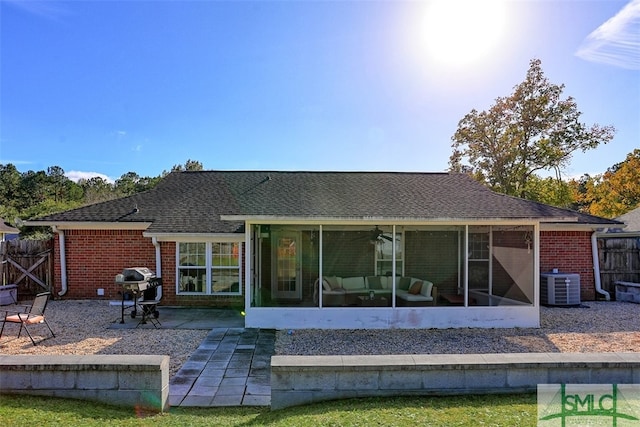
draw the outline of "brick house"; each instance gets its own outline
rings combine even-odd
[[[447,173],[218,171],[171,172],[153,190],[27,221],[29,225],[51,226],[55,233],[55,286],[57,297],[74,299],[91,298],[118,299],[121,288],[113,278],[125,268],[147,266],[163,279],[162,305],[235,307],[244,309],[246,327],[296,328],[497,327],[539,327],[540,274],[555,269],[580,275],[580,299],[589,301],[602,296],[593,270],[593,235],[599,229],[624,227],[623,223],[495,193],[464,174]]]

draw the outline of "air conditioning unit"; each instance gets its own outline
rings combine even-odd
[[[579,274],[541,273],[540,288],[541,288],[540,301],[542,305],[555,306],[573,306],[581,304],[580,289],[580,278]]]

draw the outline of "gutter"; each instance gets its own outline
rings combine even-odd
[[[601,278],[600,274],[599,261],[597,242],[597,238],[600,233],[598,231],[594,231],[591,236],[592,254],[594,274],[595,287],[595,291],[605,296],[606,301],[610,301],[610,293],[602,289]],[[603,231],[606,232],[607,228]]]
[[[66,252],[65,235],[63,230],[61,230],[54,225],[52,228],[54,232],[58,234],[59,238],[60,256],[61,278],[61,289],[58,295],[63,296],[67,293],[68,289],[67,267],[66,258]]]
[[[160,245],[156,237],[152,237],[152,243],[155,248],[155,259],[156,277],[161,278],[162,276],[161,253],[160,249]],[[159,286],[158,293],[156,297],[159,301],[162,297],[162,286]]]

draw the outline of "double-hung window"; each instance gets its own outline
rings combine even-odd
[[[240,293],[240,268],[241,264],[240,249],[240,243],[236,242],[213,242],[211,245],[211,264],[210,275],[212,283],[212,293],[231,293],[236,294]]]
[[[224,294],[241,295],[241,279],[242,275],[241,268],[241,242],[178,242],[177,247],[177,272],[178,294]]]

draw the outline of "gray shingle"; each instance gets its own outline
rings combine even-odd
[[[543,219],[547,221],[563,221],[573,217],[577,223],[613,225],[618,222],[495,193],[466,175],[449,173],[347,172],[215,171],[171,172],[154,189],[125,198],[101,203],[47,216],[38,220],[49,222],[76,221],[107,222],[152,222],[149,232],[196,233],[222,233],[237,232],[242,229],[242,222],[221,221],[220,215],[343,218],[361,219],[374,218],[431,220],[508,219]],[[138,213],[132,212],[137,205]]]

